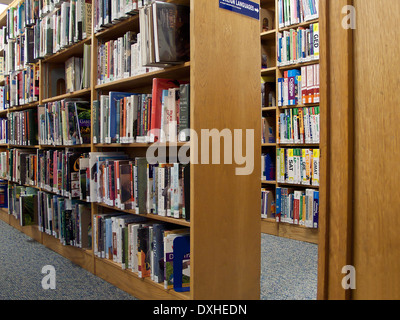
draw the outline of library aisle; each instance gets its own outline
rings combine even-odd
[[[74,264],[69,260],[38,243],[33,241],[27,236],[0,220],[0,276],[0,300],[134,300],[135,298],[87,271]],[[317,265],[318,249],[317,245],[304,243],[298,241],[267,235],[262,235],[261,278],[261,300],[315,300],[317,293]],[[43,267],[49,265],[54,266],[56,273],[56,290],[43,290],[42,285],[42,279],[47,275],[41,273]]]

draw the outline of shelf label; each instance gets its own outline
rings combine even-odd
[[[219,0],[219,7],[223,9],[238,13],[255,19],[259,20],[259,4],[256,3],[251,1],[245,0]]]

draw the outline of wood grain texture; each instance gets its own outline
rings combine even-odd
[[[260,188],[261,153],[260,132],[261,117],[260,106],[260,42],[259,21],[219,8],[218,1],[200,0],[191,0],[191,85],[194,89],[191,93],[191,126],[198,134],[203,129],[228,129],[255,130],[254,171],[250,176],[237,176],[235,172],[237,165],[221,165],[191,164],[191,282],[192,298],[197,300],[210,299],[260,299],[260,254],[261,250],[260,223],[260,209],[261,205]],[[199,160],[203,153],[199,152]]]
[[[399,234],[400,218],[398,211],[400,200],[398,193],[400,189],[399,170],[400,144],[399,113],[400,98],[398,94],[400,67],[398,60],[400,38],[398,32],[398,14],[400,10],[400,2],[385,0],[354,0],[357,16],[357,28],[355,32],[355,48],[354,52],[355,74],[355,163],[354,174],[355,184],[354,207],[354,264],[357,274],[357,289],[352,292],[352,299],[400,299],[400,238]],[[380,27],[378,32],[374,27],[377,23]]]

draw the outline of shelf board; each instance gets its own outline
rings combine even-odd
[[[309,148],[307,147],[313,148],[317,148],[321,145],[319,143],[317,144],[292,144],[278,143],[277,146],[283,148]]]
[[[321,63],[320,62],[319,58],[318,60],[314,60],[301,63],[287,65],[285,66],[278,66],[278,69],[282,71],[299,68],[306,66],[317,64]]]
[[[264,147],[275,147],[278,145],[275,143],[262,143],[261,146]]]
[[[22,111],[34,108],[38,106],[39,104],[39,102],[34,102],[32,103],[19,106],[16,106],[8,109],[8,112],[15,112]]]
[[[83,144],[81,145],[39,145],[39,147],[41,150],[44,149],[63,149],[68,148],[72,149],[77,148],[91,148],[91,144]]]
[[[121,289],[142,300],[149,300],[147,299],[156,300],[189,300],[191,295],[190,292],[180,293],[176,292],[173,290],[165,290],[163,284],[156,283],[149,278],[142,279],[135,273],[129,270],[123,270],[120,264],[110,260],[97,257],[95,257],[96,276],[97,276],[115,285]]]
[[[278,222],[274,219],[270,218],[271,219],[261,219],[261,232],[265,234],[269,234],[275,236],[286,238],[299,241],[306,242],[314,244],[318,244],[319,236],[319,230],[317,229],[308,228],[304,226],[296,225],[282,222]]]
[[[276,181],[269,181],[263,180],[262,179],[261,184],[268,185],[276,185]]]
[[[262,108],[262,111],[276,111],[277,109],[276,105],[275,107],[268,107]]]
[[[37,145],[30,146],[16,145],[9,144],[8,146],[9,148],[22,149],[39,149],[39,146]]]
[[[312,20],[304,22],[297,24],[293,24],[293,25],[281,28],[279,28],[279,32],[291,30],[289,29],[296,29],[300,27],[305,27],[315,23],[319,22],[319,19],[315,19],[313,20]]]
[[[275,40],[276,36],[276,30],[274,29],[275,30],[271,30],[264,32],[263,31],[260,35],[261,41],[274,40]]]
[[[115,90],[122,91],[131,90],[134,88],[143,87],[152,85],[153,78],[165,78],[189,80],[190,76],[190,62],[186,62],[186,63],[176,66],[171,67],[161,70],[150,72],[145,74],[127,78],[114,81],[96,86],[95,89],[100,90],[110,91]]]
[[[320,106],[320,103],[313,103],[311,104],[299,105],[295,105],[283,106],[277,107],[280,109],[291,109],[298,108],[315,107]]]
[[[87,96],[91,94],[91,90],[90,88],[88,89],[84,89],[69,93],[64,94],[50,98],[45,99],[41,102],[43,102],[43,104],[47,103],[61,100],[71,98],[75,98]]]
[[[148,148],[152,146],[159,147],[172,147],[176,146],[177,147],[181,147],[186,145],[190,143],[190,142],[170,142],[166,143],[134,143],[120,144],[116,143],[106,144],[95,144],[94,147],[97,148]]]
[[[70,57],[83,55],[83,49],[85,44],[90,44],[92,39],[91,40],[91,36],[89,36],[89,37],[66,48],[65,48],[58,52],[50,56],[45,58],[42,62],[45,63],[65,63],[66,60],[70,58]]]
[[[265,69],[261,69],[261,76],[270,76],[275,75],[275,73],[277,69],[276,67],[272,67]]]
[[[320,187],[321,186],[306,185],[298,184],[294,184],[278,182],[277,183],[278,186],[282,186],[290,188],[297,188],[314,189],[319,189]]]
[[[126,33],[127,31],[138,30],[139,24],[139,14],[134,15],[123,20],[121,20],[111,26],[107,28],[107,27],[96,33],[95,32],[95,37],[98,38],[105,38],[105,40],[108,40],[108,37],[112,38],[116,38],[118,35]]]
[[[167,217],[160,216],[155,214],[141,214],[140,216],[154,220],[156,220],[166,222],[177,225],[180,225],[186,227],[190,227],[190,222],[187,221],[183,219],[178,219]],[[131,214],[136,215],[137,215],[135,211],[136,210],[123,210],[117,207],[110,206],[103,203],[94,203],[98,206],[114,210]]]

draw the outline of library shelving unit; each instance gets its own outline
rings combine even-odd
[[[268,22],[260,21],[260,29],[261,54],[265,57],[261,60],[267,65],[263,65],[261,71],[261,77],[263,82],[271,83],[276,94],[275,105],[265,105],[262,109],[262,116],[271,119],[275,124],[275,143],[263,143],[261,147],[263,153],[268,153],[272,154],[275,160],[276,169],[277,151],[280,148],[319,148],[319,144],[283,144],[276,141],[279,134],[279,119],[280,115],[285,109],[306,107],[313,106],[318,106],[319,104],[288,106],[278,107],[278,79],[282,78],[285,70],[293,69],[308,65],[319,63],[319,60],[297,64],[292,64],[285,66],[279,66],[277,60],[277,49],[278,33],[284,31],[301,27],[306,27],[313,23],[319,22],[319,19],[291,25],[286,27],[279,27],[279,9],[278,11],[279,0],[261,0],[260,4],[261,10],[266,10],[264,16],[268,18]],[[283,222],[278,222],[273,218],[261,219],[261,232],[267,234],[311,243],[318,244],[319,234],[318,229],[314,229]],[[278,183],[276,178],[272,181],[261,181],[261,188],[272,192],[274,200],[276,197],[276,187],[291,188],[298,188],[299,190],[312,189],[318,190],[319,187],[312,186]],[[263,23],[267,26],[263,28]],[[279,174],[276,172],[275,177]]]
[[[219,8],[218,1],[200,0],[173,0],[169,1],[190,6],[190,62],[163,70],[119,80],[97,86],[97,47],[100,40],[117,38],[128,30],[138,31],[139,19],[137,15],[96,33],[93,28],[89,38],[39,62],[41,75],[39,103],[28,107],[34,108],[44,103],[71,97],[84,97],[94,102],[100,94],[112,91],[141,92],[151,92],[153,77],[191,81],[190,114],[191,128],[199,134],[199,147],[202,141],[200,134],[203,129],[232,130],[255,130],[254,137],[260,136],[259,94],[260,90],[258,61],[260,46],[258,33],[259,24],[257,20]],[[147,279],[140,279],[136,273],[125,270],[112,261],[96,257],[93,250],[85,250],[61,245],[59,241],[47,234],[39,232],[37,226],[24,227],[4,210],[0,210],[0,218],[44,245],[98,276],[140,299],[164,299],[193,300],[213,299],[252,300],[260,298],[260,254],[261,250],[259,209],[260,205],[258,174],[261,170],[259,161],[254,161],[253,173],[244,177],[236,175],[237,164],[196,164],[192,161],[190,179],[190,221],[172,219],[149,214],[144,216],[155,221],[164,221],[190,228],[191,265],[190,292],[181,293],[164,289],[162,285]],[[80,54],[84,43],[91,43],[91,88],[61,95],[45,95],[44,72],[47,65],[61,63],[69,57]],[[132,156],[144,156],[149,144],[92,144],[82,145],[82,152],[111,151],[123,151]],[[92,216],[103,210],[122,211],[116,208],[97,203],[91,203]],[[190,142],[190,155],[193,160],[196,154],[200,160],[210,150],[194,149],[194,143]],[[259,139],[255,139],[255,160],[261,157]],[[63,148],[67,146],[52,147],[43,145],[32,147],[36,149]],[[6,25],[4,13],[0,18],[0,25]],[[178,148],[185,145],[177,143]],[[246,151],[246,142],[242,146]]]

